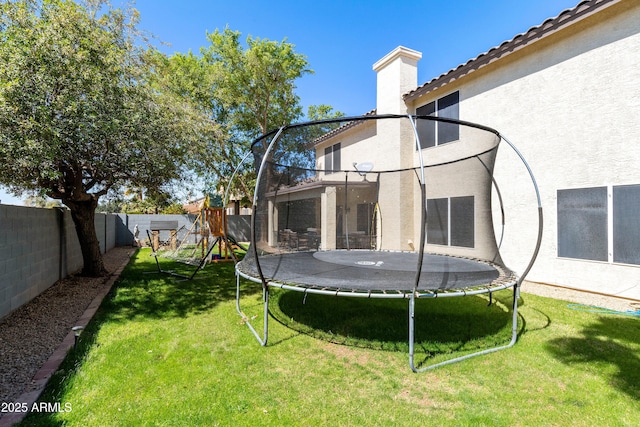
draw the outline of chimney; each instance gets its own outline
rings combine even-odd
[[[421,59],[422,55],[420,52],[400,46],[399,46],[379,60],[373,66],[373,70],[377,72],[377,114],[404,114],[408,113],[406,106],[402,98],[402,95],[417,88],[417,62]]]

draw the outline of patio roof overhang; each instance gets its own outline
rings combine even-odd
[[[303,192],[311,192],[317,195],[317,190],[322,190],[327,187],[344,187],[345,185],[351,188],[368,188],[377,183],[365,180],[359,181],[331,180],[332,181],[323,180],[319,180],[317,181],[309,182],[289,187],[280,188],[276,191],[265,192],[266,198],[273,198],[284,195]]]

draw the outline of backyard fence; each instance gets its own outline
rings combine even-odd
[[[73,222],[70,213],[67,209],[50,209],[4,205],[0,205],[0,319],[37,296],[47,289],[57,281],[80,270],[83,265],[83,258]],[[139,232],[139,239],[145,240],[151,221],[165,220],[178,221],[178,227],[190,227],[195,219],[194,215],[107,214],[98,213],[95,218],[95,227],[100,246],[100,251],[104,253],[116,246],[130,246],[134,244],[134,231],[137,224]],[[250,235],[249,216],[228,216],[229,233],[239,241],[248,241]]]

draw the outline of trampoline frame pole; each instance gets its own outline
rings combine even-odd
[[[535,190],[538,207],[538,233],[536,245],[529,263],[525,269],[518,282],[518,286],[522,282],[528,274],[536,260],[541,246],[544,222],[541,197],[538,185],[530,166],[522,154],[512,142],[500,133],[500,138],[507,143],[521,160],[527,170]]]
[[[513,288],[512,323],[512,330],[511,339],[508,344],[479,351],[450,359],[437,363],[417,368],[414,361],[414,327],[415,305],[415,296],[411,296],[409,304],[409,321],[410,339],[409,346],[410,366],[413,372],[418,373],[433,369],[442,366],[459,362],[474,357],[488,354],[512,347],[517,341],[518,312],[519,282],[516,282]]]
[[[262,338],[260,335],[250,322],[251,319],[243,312],[240,306],[240,274],[236,271],[236,309],[249,329],[261,345],[266,347],[268,339],[268,312],[269,292],[268,287],[263,289],[264,312],[263,313],[263,333]]]
[[[279,128],[269,143],[265,151],[257,174],[253,202],[251,220],[251,248],[253,251],[256,263],[256,267],[259,274],[262,286],[264,306],[263,311],[263,337],[260,336],[250,322],[250,318],[243,313],[240,307],[240,276],[236,270],[237,281],[236,298],[236,307],[238,312],[242,317],[245,323],[262,346],[266,346],[268,338],[268,324],[269,302],[269,286],[260,266],[259,256],[256,242],[255,229],[257,205],[257,196],[262,175],[268,157],[275,143],[280,138],[285,126]],[[248,156],[248,154],[241,160],[244,161]]]
[[[408,310],[409,318],[409,363],[412,370],[417,373],[414,363],[415,323],[415,302],[421,275],[426,238],[426,223],[427,217],[426,194],[426,182],[424,162],[420,139],[414,116],[408,115],[409,123],[411,124],[415,139],[416,149],[419,154],[420,170],[420,184],[421,206],[421,222],[420,239],[418,253],[418,264],[417,266],[413,292],[410,297]]]
[[[407,115],[408,119],[413,131],[415,138],[416,149],[419,154],[420,174],[421,208],[421,220],[420,239],[418,253],[418,260],[412,298],[413,299],[418,290],[422,269],[424,254],[426,238],[427,204],[426,199],[427,195],[425,169],[424,161],[419,134],[415,122],[416,118],[411,115]],[[412,333],[411,328],[409,333]]]
[[[415,293],[410,296],[408,304],[409,304],[408,310],[409,316],[409,363],[412,370],[416,372],[414,365],[414,354],[415,330],[414,326],[415,322]]]
[[[520,287],[525,278],[528,274],[537,258],[541,246],[544,224],[543,211],[539,189],[536,179],[529,165],[519,150],[503,135],[499,134],[498,136],[509,145],[520,159],[527,170],[534,188],[538,206],[538,232],[536,244],[530,260],[523,273],[516,281],[513,287],[512,326],[511,340],[508,344],[476,352],[434,364],[422,367],[419,369],[415,366],[414,359],[414,340],[415,306],[415,293],[411,296],[409,304],[409,339],[410,363],[411,369],[415,372],[423,372],[441,366],[464,360],[469,358],[494,352],[512,347],[517,340],[518,300],[520,296]]]

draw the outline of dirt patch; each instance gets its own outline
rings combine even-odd
[[[640,310],[640,301],[610,296],[568,288],[546,284],[525,281],[521,287],[521,291],[527,293],[571,302],[575,303],[600,307],[623,312]]]

